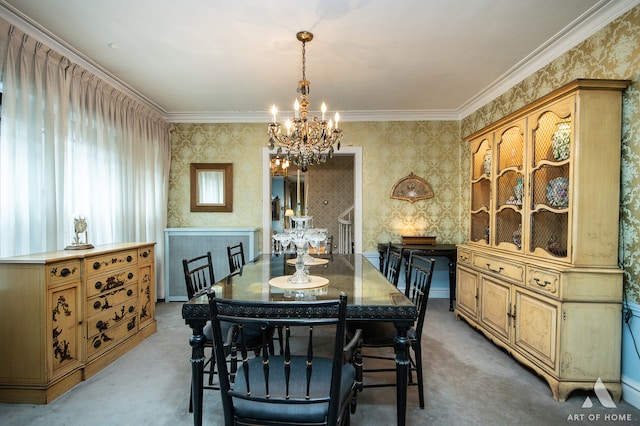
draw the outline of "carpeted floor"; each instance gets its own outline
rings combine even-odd
[[[429,300],[423,343],[426,389],[426,409],[418,408],[417,388],[410,387],[407,413],[408,425],[510,425],[527,426],[579,424],[618,425],[640,425],[640,411],[621,400],[614,409],[603,408],[593,393],[574,392],[566,403],[554,402],[546,382],[511,358],[463,321],[457,321],[448,309],[448,299]],[[188,411],[190,376],[190,330],[181,318],[181,303],[159,303],[157,307],[158,331],[137,347],[91,378],[75,387],[48,405],[30,405],[0,404],[0,425],[65,425],[69,426],[108,425],[126,426],[131,425],[193,425],[192,415]],[[391,388],[369,388],[359,395],[357,412],[352,416],[352,424],[368,426],[395,424],[395,390]],[[204,425],[224,425],[217,391],[205,391],[205,411],[203,421]],[[592,408],[580,408],[588,394],[594,402]]]

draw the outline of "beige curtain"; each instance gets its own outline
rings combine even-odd
[[[117,242],[152,241],[157,243],[156,270],[159,297],[164,298],[162,280],[163,240],[167,217],[167,200],[170,159],[170,126],[154,111],[106,83],[95,75],[0,19],[0,42],[2,46],[2,104],[0,140],[0,257],[62,249],[71,243],[73,236],[73,217],[80,215],[87,217],[89,243],[96,245]]]

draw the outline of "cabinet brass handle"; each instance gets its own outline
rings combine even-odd
[[[539,278],[533,278],[533,279],[536,283],[538,286],[545,287],[551,285],[551,282],[546,280],[542,283],[541,283]]]
[[[504,268],[503,267],[499,267],[499,269],[493,269],[489,263],[487,263],[487,269],[491,271],[492,272],[496,273],[500,273],[502,272]]]

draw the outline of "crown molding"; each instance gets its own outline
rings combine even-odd
[[[341,115],[341,122],[398,121],[457,121],[461,118],[459,112],[454,110],[375,110],[373,111],[355,110],[353,111],[340,111]],[[272,118],[272,114],[268,111],[249,111],[247,112],[172,112],[164,114],[165,120],[172,123],[268,123]]]
[[[534,51],[483,90],[463,104],[458,110],[460,119],[464,118],[501,95],[508,90],[594,34],[601,29],[640,3],[640,0],[602,0],[595,5]]]

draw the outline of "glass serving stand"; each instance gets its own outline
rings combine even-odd
[[[322,242],[326,240],[326,229],[312,228],[309,227],[311,216],[296,216],[291,217],[292,223],[292,228],[286,229],[283,233],[275,234],[272,238],[280,243],[281,250],[286,251],[290,245],[294,245],[296,252],[295,273],[287,280],[293,284],[308,284],[310,281],[308,270],[305,270],[305,264],[313,264],[314,259],[309,254],[309,247],[317,249]]]

